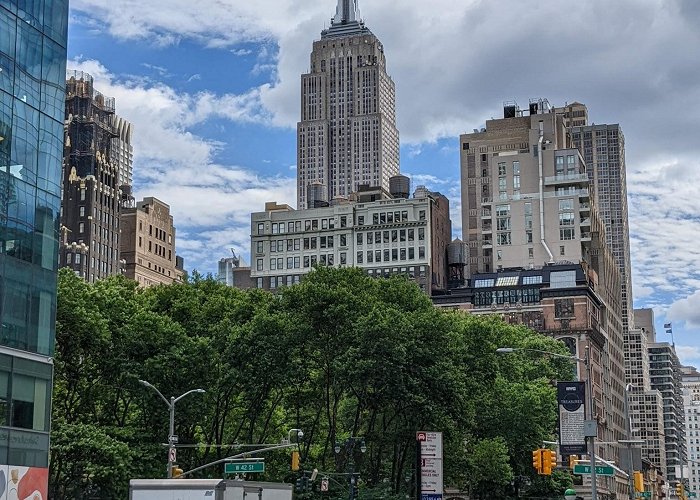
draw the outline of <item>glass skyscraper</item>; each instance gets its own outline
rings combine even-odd
[[[51,357],[54,351],[58,238],[64,127],[64,110],[68,0],[0,0],[0,495],[15,489],[20,498],[33,497],[47,498],[48,459],[52,376]]]

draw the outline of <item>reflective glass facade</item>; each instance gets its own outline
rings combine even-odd
[[[13,482],[20,490],[23,483],[37,485],[38,491],[45,498],[48,457],[52,368],[49,357],[53,354],[56,299],[56,282],[62,158],[63,154],[66,45],[69,0],[0,0],[0,480],[11,488]]]

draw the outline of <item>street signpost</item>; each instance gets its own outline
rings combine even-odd
[[[651,491],[646,491],[642,492],[636,492],[635,495],[636,497],[645,498],[650,498],[651,496]]]
[[[238,473],[260,473],[265,471],[265,463],[262,461],[248,461],[246,462],[233,462],[225,463],[225,468],[224,472],[227,474]]]
[[[416,433],[416,438],[418,442],[420,455],[419,459],[421,475],[420,478],[420,484],[421,500],[442,500],[443,496],[443,463],[442,432],[437,432],[420,431]]]
[[[597,475],[611,476],[615,475],[613,467],[609,466],[596,466],[595,470]],[[574,466],[574,474],[591,474],[591,465],[578,465],[578,464]]]

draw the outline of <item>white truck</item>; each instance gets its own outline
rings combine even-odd
[[[292,484],[215,479],[134,479],[130,481],[129,494],[129,500],[291,500],[293,489]]]

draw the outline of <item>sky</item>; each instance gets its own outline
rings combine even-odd
[[[682,362],[700,367],[700,213],[697,208],[700,192],[700,3],[696,0],[588,0],[582,3],[563,0],[358,0],[365,24],[383,43],[389,72],[396,85],[397,124],[401,139],[401,171],[412,178],[413,187],[423,184],[450,197],[454,236],[461,236],[459,185],[459,135],[484,126],[486,119],[501,117],[503,101],[514,100],[525,108],[530,98],[546,97],[553,106],[576,101],[586,103],[592,123],[620,123],[625,136],[633,282],[635,307],[654,308],[658,341],[671,341],[662,324],[672,321],[676,347]],[[295,205],[296,131],[300,105],[300,75],[308,70],[311,47],[335,12],[336,0],[204,0],[195,3],[188,0],[72,0],[67,68],[91,73],[98,91],[116,98],[117,113],[134,124],[134,185],[136,197],[155,196],[170,205],[177,229],[176,247],[188,270],[215,273],[219,258],[230,256],[231,249],[248,260],[250,241],[250,212],[262,211],[267,200]]]

